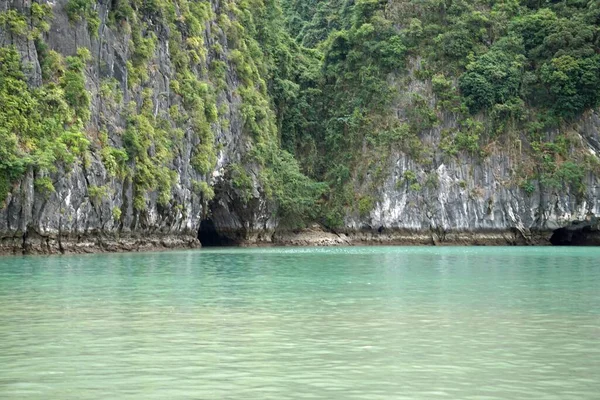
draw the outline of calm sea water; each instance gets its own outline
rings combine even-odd
[[[5,399],[517,399],[600,399],[600,249],[506,248],[391,248],[371,247],[331,249],[244,249],[145,254],[0,258],[0,398]]]

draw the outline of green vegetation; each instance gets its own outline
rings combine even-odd
[[[338,208],[338,215],[359,202],[354,193],[364,191],[360,198],[374,192],[373,186],[361,184],[359,177],[376,174],[386,162],[390,146],[410,154],[426,170],[439,148],[447,157],[470,156],[475,163],[487,156],[487,145],[507,146],[510,141],[518,141],[520,151],[526,150],[536,162],[534,168],[519,172],[514,180],[529,183],[523,189],[530,194],[533,181],[539,181],[544,187],[557,190],[567,187],[579,194],[584,192],[583,177],[592,167],[577,141],[565,141],[562,129],[585,111],[600,105],[600,53],[598,1],[563,2],[502,0],[494,1],[462,1],[418,0],[386,2],[371,0],[341,1],[312,1],[282,0],[287,29],[299,44],[313,48],[313,62],[320,62],[321,68],[297,97],[308,96],[315,111],[311,115],[302,109],[292,113],[312,117],[298,129],[283,128],[282,134],[312,177],[326,180],[332,189],[329,206]],[[443,129],[438,149],[423,145],[420,139],[440,124],[441,117],[457,120],[456,127]],[[412,88],[429,84],[434,98],[425,90]],[[550,144],[561,142],[560,150]],[[409,185],[420,188],[418,181]]]
[[[69,0],[67,3],[65,8],[70,21],[75,23],[83,20],[87,22],[87,28],[91,36],[97,38],[100,21],[96,7],[96,0]]]
[[[359,213],[362,217],[366,216],[371,212],[374,207],[375,201],[373,197],[371,196],[365,196],[359,200],[358,209],[359,209]]]
[[[210,201],[214,198],[215,194],[213,188],[209,186],[206,182],[202,181],[193,181],[192,184],[195,193],[196,193],[201,196],[206,202]]]
[[[120,220],[122,213],[121,209],[118,207],[114,207],[112,210],[112,215],[115,222]]]
[[[105,186],[100,186],[90,185],[88,188],[88,193],[89,197],[93,203],[99,204],[100,203],[105,199],[107,199],[109,195],[109,188]]]
[[[41,194],[46,198],[48,198],[51,194],[55,192],[55,188],[51,179],[52,178],[46,177],[41,177],[36,179],[35,178],[34,185],[35,190]]]
[[[23,176],[28,169],[33,169],[37,175],[55,171],[60,165],[68,169],[75,161],[83,159],[88,150],[89,142],[83,131],[83,121],[89,119],[89,96],[86,91],[77,92],[78,85],[83,81],[83,68],[85,64],[85,52],[69,58],[68,65],[64,66],[65,74],[57,83],[51,80],[36,88],[29,87],[22,69],[20,56],[14,47],[0,48],[0,105],[0,144],[0,175],[4,177],[3,182],[0,186],[0,199],[4,200],[10,188],[10,184]],[[46,177],[36,180],[36,187],[47,193],[54,191],[51,180]]]
[[[180,180],[172,166],[189,159],[195,174],[192,190],[206,204],[216,195],[209,183],[224,144],[216,141],[222,131],[241,128],[240,149],[243,156],[225,171],[242,202],[249,204],[257,194],[264,195],[280,218],[293,228],[318,220],[331,227],[341,225],[347,214],[367,216],[379,200],[378,193],[396,153],[406,153],[423,173],[405,171],[397,189],[422,193],[439,185],[433,164],[457,157],[478,164],[498,148],[527,161],[514,170],[514,183],[531,195],[539,184],[549,190],[569,190],[582,198],[586,173],[600,170],[599,163],[570,132],[572,124],[586,112],[600,105],[600,4],[595,0],[561,2],[518,0],[413,0],[401,1],[359,0],[221,0],[217,8],[209,2],[186,0],[121,0],[110,2],[107,27],[122,45],[124,76],[103,73],[108,69],[85,48],[64,56],[48,48],[43,39],[52,22],[52,8],[35,2],[23,12],[10,9],[0,13],[0,27],[10,43],[25,40],[34,42],[41,68],[41,85],[31,83],[32,66],[23,61],[16,47],[0,47],[0,203],[4,202],[13,185],[30,170],[36,178],[35,189],[50,196],[54,189],[51,177],[56,170],[90,163],[90,148],[97,154],[111,178],[133,183],[133,208],[143,214],[153,193],[161,206],[186,212],[171,194]],[[85,22],[93,39],[101,27],[96,0],[68,0],[65,11],[72,24]],[[109,194],[104,187],[88,187],[90,199],[96,203]],[[92,115],[91,105],[99,103],[102,115]],[[87,81],[98,69],[103,71],[98,81]],[[119,220],[122,212],[114,210],[114,220]],[[171,73],[158,74],[161,65]]]
[[[91,59],[90,51],[85,48],[79,48],[76,56],[71,56],[66,58],[66,67],[63,76],[60,81],[61,86],[64,91],[64,96],[67,103],[75,112],[76,116],[80,118],[83,123],[87,122],[90,117],[90,96],[85,86],[85,78],[84,73],[85,63]]]
[[[47,4],[31,3],[30,18],[16,10],[12,9],[0,12],[0,27],[8,32],[12,35],[17,37],[31,39],[38,39],[42,33],[46,32],[50,29],[50,25],[52,17],[52,8]]]

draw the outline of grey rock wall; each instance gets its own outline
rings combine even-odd
[[[345,222],[345,232],[363,232],[359,237],[367,237],[369,241],[385,240],[390,231],[418,233],[444,241],[465,243],[463,232],[468,234],[466,242],[473,241],[478,237],[492,236],[488,242],[509,244],[517,243],[548,244],[552,231],[567,225],[574,220],[583,220],[590,216],[600,214],[600,178],[591,173],[584,176],[585,194],[577,196],[567,185],[560,189],[545,187],[540,181],[532,181],[533,189],[527,192],[519,185],[515,177],[519,169],[534,163],[527,150],[527,139],[522,134],[503,143],[490,146],[487,157],[473,156],[463,152],[456,157],[449,157],[440,150],[443,131],[457,128],[456,119],[452,114],[441,113],[439,125],[422,134],[423,145],[433,150],[433,163],[425,166],[401,151],[392,152],[387,169],[387,177],[374,193],[375,206],[368,216],[348,215]],[[566,131],[580,143],[580,147],[597,159],[600,155],[600,113],[591,110],[574,123],[548,134],[553,135],[562,134]],[[436,98],[432,91],[431,86],[417,79],[412,79],[406,88],[398,89],[406,91],[406,96],[401,96],[398,106],[399,118],[403,118],[403,111],[410,105],[401,101],[416,93],[429,100],[432,108],[436,106]],[[415,190],[404,179],[406,171],[416,174],[421,189]],[[496,240],[496,234],[505,235],[506,240]],[[413,60],[413,70],[417,69],[419,60]]]
[[[131,101],[140,101],[143,89],[151,89],[156,112],[167,110],[177,101],[170,91],[170,83],[175,73],[169,57],[167,27],[159,25],[152,26],[159,40],[151,64],[149,83],[134,90],[128,88],[127,60],[131,58],[130,36],[111,29],[108,23],[110,0],[98,1],[98,14],[101,20],[98,37],[93,39],[88,32],[86,22],[70,23],[65,10],[67,0],[56,0],[48,3],[52,6],[54,16],[50,30],[43,38],[49,50],[54,50],[65,56],[74,55],[80,47],[88,47],[94,59],[86,69],[86,86],[91,95],[91,120],[86,128],[91,144],[90,165],[77,164],[67,171],[61,168],[50,176],[56,190],[48,196],[35,190],[34,181],[38,177],[32,168],[13,188],[0,212],[0,253],[50,253],[87,251],[148,249],[154,247],[192,247],[200,245],[197,238],[201,222],[208,212],[200,197],[193,190],[192,181],[205,181],[214,186],[223,180],[225,168],[231,163],[240,161],[248,148],[248,139],[242,134],[242,122],[239,112],[241,101],[236,92],[237,78],[230,66],[227,76],[227,88],[219,95],[218,105],[227,112],[228,125],[224,127],[217,123],[212,125],[217,148],[219,148],[218,161],[213,173],[201,177],[191,165],[191,158],[199,139],[187,130],[170,167],[178,173],[178,180],[173,188],[171,206],[158,205],[156,192],[147,196],[146,212],[137,212],[133,207],[134,188],[130,180],[111,177],[102,163],[96,141],[100,125],[106,128],[112,147],[123,148],[121,135],[125,127],[125,106]],[[33,66],[26,72],[31,86],[41,85],[41,71],[34,41],[16,37],[0,28],[0,46],[16,46],[21,55],[24,64]],[[116,78],[123,94],[123,100],[119,105],[103,101],[99,93],[100,83],[107,78]],[[209,30],[217,29],[216,22],[206,23],[205,42],[207,47],[213,46],[215,37],[227,52],[227,38],[219,30],[214,36]],[[0,12],[9,8],[23,9],[30,6],[30,0],[14,0],[0,3]],[[236,227],[249,224],[234,215],[220,216],[219,223]],[[108,187],[108,195],[101,199],[91,199],[89,191],[90,186]],[[113,213],[114,208],[121,209],[121,218],[115,219]],[[218,0],[211,0],[212,7],[218,7]]]

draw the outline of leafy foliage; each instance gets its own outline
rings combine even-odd
[[[49,30],[53,9],[36,1],[24,13],[11,9],[0,12],[0,28],[13,40],[34,40],[42,72],[42,86],[28,86],[28,69],[14,47],[0,48],[0,204],[5,200],[13,185],[27,170],[33,170],[37,189],[51,194],[51,171],[85,161],[91,141],[110,177],[133,180],[135,209],[143,212],[153,191],[161,205],[175,207],[171,191],[180,179],[171,169],[180,157],[190,159],[197,178],[193,190],[206,203],[215,195],[208,182],[219,158],[218,132],[241,118],[245,157],[229,167],[228,175],[246,202],[256,194],[256,183],[290,226],[300,226],[317,219],[330,226],[341,225],[349,211],[366,217],[378,201],[375,188],[383,181],[392,150],[405,152],[426,169],[438,157],[471,156],[474,161],[487,155],[489,146],[516,142],[536,163],[518,182],[530,194],[536,180],[552,190],[568,189],[583,195],[585,172],[597,165],[576,150],[577,142],[569,139],[564,127],[588,110],[600,105],[600,3],[596,0],[567,1],[489,0],[221,0],[216,8],[208,1],[122,0],[109,2],[108,28],[125,39],[126,69],[123,79],[104,78],[93,91],[85,73],[103,67],[85,48],[66,57],[44,45],[43,34]],[[65,9],[72,24],[85,22],[93,38],[99,33],[98,2],[91,0],[68,0]],[[98,134],[84,134],[85,125],[93,126],[90,105],[95,94],[106,111],[126,117],[122,132],[102,125],[107,116],[98,116]],[[398,189],[417,192],[436,185],[434,174],[411,176],[408,170]],[[158,94],[152,78],[166,55],[171,69],[166,91]],[[99,188],[89,188],[91,198],[102,198]],[[249,168],[260,172],[250,177]]]
[[[422,144],[420,138],[436,127],[442,117],[455,119],[457,127],[442,132],[438,149],[452,158],[462,152],[470,154],[476,159],[487,155],[486,144],[523,136],[518,141],[532,144],[521,146],[535,159],[544,159],[546,143],[562,142],[563,133],[550,133],[600,104],[600,84],[598,27],[600,20],[597,1],[553,2],[548,1],[486,0],[465,1],[421,0],[380,2],[375,0],[302,2],[293,0],[283,0],[287,28],[298,42],[318,50],[313,62],[322,62],[322,66],[300,90],[296,96],[312,93],[313,115],[299,109],[293,114],[311,117],[297,130],[291,126],[284,126],[283,134],[289,146],[315,176],[327,179],[332,189],[329,205],[349,207],[359,201],[348,186],[357,184],[357,176],[376,175],[375,162],[365,161],[370,149],[379,158],[385,160],[386,146],[396,146],[426,165],[427,157],[436,150]],[[585,171],[588,164],[572,142],[557,155],[550,156],[525,178],[527,182],[536,179],[558,188],[557,182],[583,182],[563,168],[565,158],[570,158]],[[433,104],[421,94],[405,94],[414,79],[430,84],[436,98]],[[407,69],[406,56],[418,61],[411,71]],[[345,212],[331,211],[338,216]]]
[[[519,95],[523,75],[524,57],[519,50],[522,46],[517,38],[506,38],[495,45],[487,52],[466,67],[467,71],[460,77],[460,89],[471,111],[477,112],[483,109],[488,109],[497,104],[506,103]]]
[[[96,0],[68,0],[65,8],[69,19],[73,22],[77,22],[83,20],[87,21],[87,27],[90,34],[94,37],[98,37],[98,30],[100,23],[100,19],[96,10]]]
[[[83,125],[81,117],[89,117],[88,97],[74,99],[69,97],[70,81],[63,81],[61,85],[50,82],[38,88],[30,88],[27,84],[25,75],[22,71],[21,57],[14,47],[2,47],[0,51],[0,105],[0,141],[0,175],[5,177],[0,198],[4,199],[10,189],[7,183],[15,181],[23,175],[27,169],[32,168],[41,172],[51,172],[61,165],[68,167],[87,153],[89,142],[82,131]],[[83,79],[81,69],[84,62],[78,55],[70,60],[79,67],[67,66],[71,80],[79,82]],[[53,191],[48,180],[44,177],[36,187],[48,192]]]

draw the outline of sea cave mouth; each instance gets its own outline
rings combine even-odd
[[[596,246],[600,245],[600,231],[597,217],[584,221],[574,221],[571,225],[555,230],[550,240],[551,244],[555,246]]]
[[[206,219],[201,221],[200,228],[198,232],[198,238],[200,242],[203,247],[218,247],[235,246],[239,244],[238,242],[223,234],[219,232],[216,225],[212,219]]]

